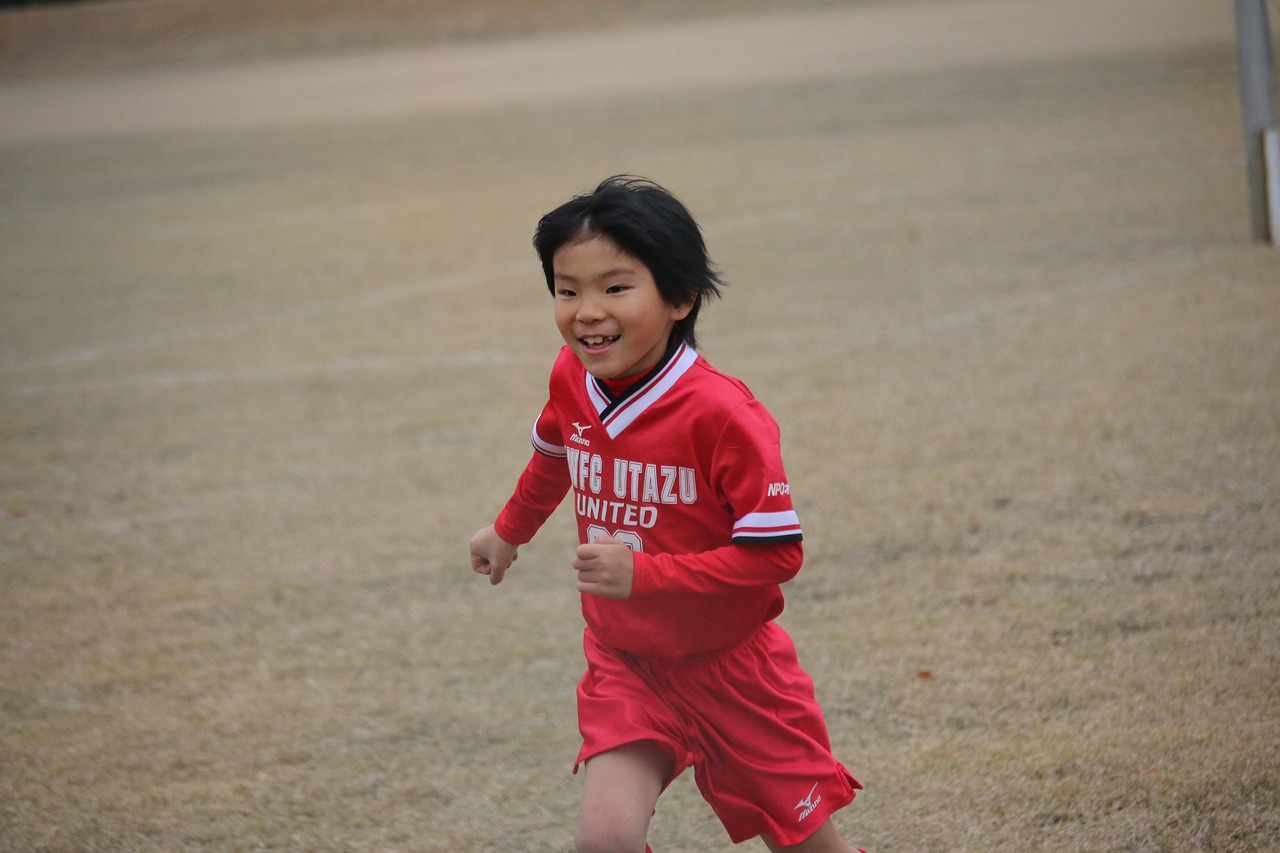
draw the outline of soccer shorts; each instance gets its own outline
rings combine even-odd
[[[693,766],[696,784],[735,844],[765,833],[781,845],[798,844],[819,828],[831,814],[849,804],[862,786],[832,754],[828,733],[809,677],[799,666],[793,641],[781,627],[769,622],[739,644],[689,659],[673,661],[638,656],[601,644],[588,628],[583,641],[588,667],[578,689],[579,727],[584,741],[573,769],[593,756],[629,743],[655,741],[675,762],[671,780]]]

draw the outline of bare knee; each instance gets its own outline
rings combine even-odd
[[[587,814],[580,814],[575,833],[575,848],[578,853],[643,853],[646,846],[647,822],[638,822],[626,815],[599,813]]]
[[[575,836],[577,853],[645,853],[649,821],[665,781],[672,774],[672,760],[657,744],[646,741],[622,746],[590,758],[585,765],[583,796]]]

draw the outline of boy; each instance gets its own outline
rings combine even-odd
[[[565,342],[552,370],[548,400],[532,431],[535,452],[495,524],[476,532],[470,544],[473,569],[496,584],[572,486],[581,543],[573,561],[585,619],[586,672],[577,691],[582,746],[574,769],[584,765],[583,794],[575,836],[578,853],[645,850],[649,822],[661,792],[687,767],[735,844],[759,834],[771,851],[852,851],[828,818],[852,800],[861,786],[832,755],[825,723],[789,636],[773,620],[784,607],[779,585],[794,576],[802,563],[801,531],[781,461],[778,427],[743,384],[714,370],[695,350],[695,321],[704,301],[718,295],[722,282],[710,263],[699,228],[685,207],[662,187],[643,179],[617,175],[545,215],[533,238],[555,305],[555,320]]]

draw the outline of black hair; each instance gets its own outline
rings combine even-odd
[[[607,238],[621,250],[642,261],[649,270],[664,301],[671,306],[693,305],[687,316],[675,324],[673,334],[696,349],[695,324],[703,300],[718,296],[725,283],[709,258],[700,228],[685,206],[667,190],[649,179],[619,174],[603,181],[592,192],[576,196],[540,218],[532,240],[541,262],[549,291],[555,293],[553,255],[567,243],[597,235]]]

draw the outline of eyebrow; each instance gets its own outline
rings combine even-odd
[[[637,269],[630,267],[615,267],[593,277],[597,279],[606,279],[620,275],[633,275],[637,274]],[[554,275],[555,280],[574,281],[578,281],[577,277],[555,270]]]

